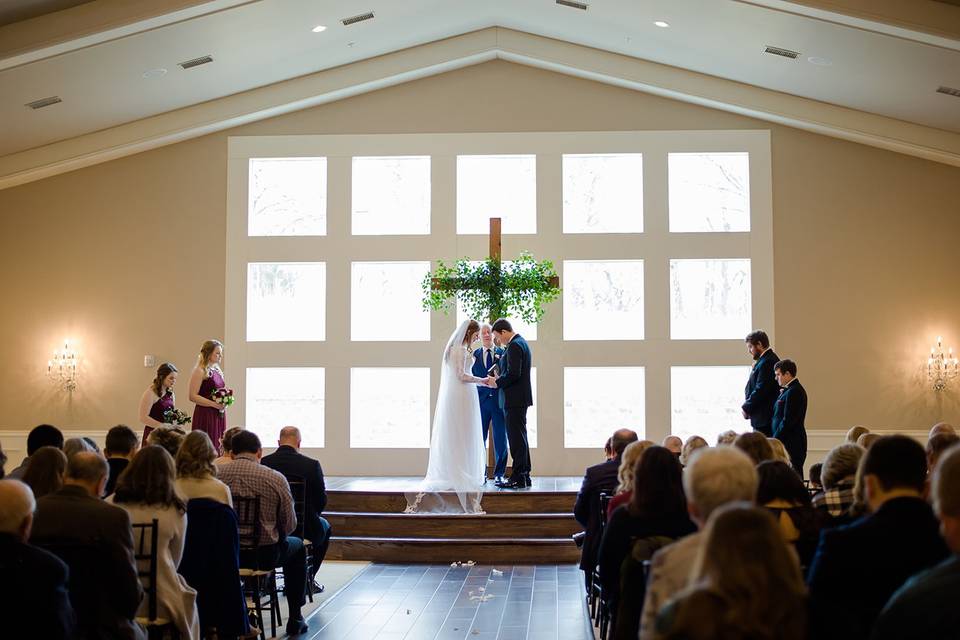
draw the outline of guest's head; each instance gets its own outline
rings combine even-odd
[[[932,495],[935,508],[941,520],[941,530],[948,545],[954,553],[960,554],[960,447],[954,446],[943,454],[933,475],[932,488]]]
[[[745,340],[748,352],[754,360],[757,360],[770,345],[769,337],[764,331],[758,330],[750,333],[746,336]]]
[[[216,469],[213,463],[217,456],[216,452],[208,435],[204,431],[195,430],[187,434],[182,443],[175,458],[177,477],[196,478],[200,479],[217,476]]]
[[[775,364],[774,371],[775,377],[778,383],[781,387],[785,387],[797,377],[798,369],[796,363],[788,359],[784,359]]]
[[[106,435],[104,451],[107,458],[120,458],[131,459],[138,449],[139,443],[139,439],[135,432],[126,425],[116,425],[109,430]]]
[[[687,466],[694,452],[709,445],[705,439],[697,435],[693,435],[686,440],[683,444],[680,455],[679,460],[682,466]]]
[[[100,447],[97,443],[92,437],[88,436],[83,436],[82,440],[87,443],[92,450],[97,453],[103,455]]]
[[[64,447],[64,439],[61,431],[54,426],[46,424],[42,424],[32,429],[28,436],[27,443],[27,451],[28,457],[42,447],[47,446],[51,446],[60,449]]]
[[[734,442],[734,446],[742,450],[757,464],[765,461],[774,459],[774,453],[771,445],[766,436],[759,432],[746,432],[738,435]]]
[[[175,491],[175,482],[176,474],[173,459],[164,448],[156,445],[150,445],[141,449],[118,478],[113,499],[116,504],[125,503],[142,504],[160,507],[172,507],[184,512],[185,506]]]
[[[165,362],[160,365],[156,371],[155,377],[151,384],[151,388],[155,395],[162,398],[175,384],[178,376],[178,369],[173,363]]]
[[[253,454],[259,460],[262,455],[262,447],[259,437],[254,433],[248,430],[244,430],[234,435],[231,443],[232,447],[232,453],[234,457],[244,454]]]
[[[735,430],[728,430],[720,433],[717,437],[717,446],[733,445],[735,441],[738,434]]]
[[[619,458],[629,443],[635,442],[639,439],[635,431],[626,428],[615,431],[611,438],[611,447],[615,458]]]
[[[927,476],[927,462],[923,447],[913,439],[905,436],[894,435],[882,437],[867,451],[862,464],[862,470],[865,500],[871,511],[875,512],[886,502],[891,499],[904,496],[919,497],[924,493]]]
[[[822,479],[821,479],[823,463],[816,463],[810,466],[809,475],[810,483],[813,488],[817,490],[822,489]]]
[[[84,439],[75,437],[76,438],[70,438],[65,441],[63,445],[63,452],[68,458],[73,455],[80,452],[91,452],[98,453],[95,449],[88,444]]]
[[[0,480],[0,533],[15,535],[21,542],[26,542],[29,538],[36,504],[33,493],[27,485],[15,479]]]
[[[616,492],[621,493],[628,491],[632,491],[636,466],[644,451],[656,443],[646,440],[629,443],[622,453],[618,474],[619,483]]]
[[[607,460],[613,459],[615,457],[613,453],[612,446],[612,437],[608,438],[604,446],[604,455]]]
[[[629,510],[632,516],[674,518],[686,515],[687,509],[682,482],[682,469],[675,455],[664,447],[654,445],[645,450],[636,464]]]
[[[300,430],[294,426],[286,426],[281,429],[279,436],[278,443],[279,446],[289,446],[299,450],[302,442],[302,438]]]
[[[677,436],[673,435],[665,436],[661,446],[667,449],[676,456],[681,456],[683,445],[683,440]]]
[[[940,433],[945,433],[957,435],[955,427],[948,423],[944,422],[939,422],[934,424],[929,433],[927,438],[931,438]]]
[[[182,429],[175,427],[163,427],[152,430],[147,438],[147,444],[160,446],[165,449],[172,458],[174,459],[186,435]]]
[[[790,463],[790,458],[783,442],[775,438],[768,438],[768,441],[771,447],[773,454],[773,459],[788,463]]]
[[[759,479],[756,502],[759,505],[767,505],[773,502],[780,501],[785,502],[793,506],[810,505],[811,501],[810,495],[796,471],[787,463],[777,460],[763,462],[756,467]]]
[[[871,432],[867,427],[860,425],[855,425],[848,430],[845,438],[846,442],[853,444],[857,444],[860,437],[865,434]]]
[[[221,437],[221,449],[225,456],[232,456],[232,440],[237,433],[244,431],[244,427],[240,426],[235,426],[226,430]]]
[[[865,450],[862,446],[848,442],[835,447],[828,452],[824,460],[821,472],[821,479],[823,487],[828,490],[834,488],[843,481],[850,481],[854,479]]]
[[[58,491],[62,488],[67,464],[67,455],[61,450],[51,446],[39,448],[30,458],[23,477],[23,481],[32,489],[36,500],[48,494]]]
[[[78,486],[86,490],[89,495],[98,498],[102,496],[109,474],[109,467],[105,458],[95,453],[85,451],[74,454],[68,458],[64,481],[64,485]]]
[[[939,459],[945,451],[960,442],[960,438],[955,434],[942,432],[935,435],[929,439],[925,448],[928,464],[929,473],[933,473],[937,465]]]
[[[206,341],[202,344],[198,358],[197,366],[207,372],[214,367],[218,367],[222,359],[223,349],[223,345],[220,341],[211,339]]]
[[[865,433],[860,436],[857,441],[857,444],[866,450],[868,450],[882,437],[880,434],[872,433]]]
[[[758,475],[754,462],[737,447],[723,447],[712,449],[701,449],[693,455],[683,475],[683,484],[688,502],[688,510],[691,517],[701,528],[716,509],[731,502],[753,502],[757,493]]]

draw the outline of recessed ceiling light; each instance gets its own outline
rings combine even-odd
[[[157,68],[146,71],[141,75],[145,79],[160,77],[167,74],[167,69],[163,68]]]
[[[832,60],[822,57],[812,56],[807,58],[808,62],[815,65],[820,66],[832,66]]]
[[[316,25],[312,30],[312,32],[317,33],[319,33],[324,31],[328,28],[327,27],[323,25]]]
[[[660,20],[654,22],[655,26],[659,27],[660,28],[667,28],[671,25],[668,24],[670,23]]]

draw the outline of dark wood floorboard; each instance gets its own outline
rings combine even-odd
[[[327,491],[359,491],[382,492],[399,492],[415,490],[422,477],[408,476],[368,477],[355,477],[332,476],[325,479]],[[534,476],[532,479],[533,485],[529,491],[570,492],[575,492],[579,490],[582,480],[582,476]],[[504,490],[495,486],[491,480],[484,487],[484,491],[490,493],[511,490]]]

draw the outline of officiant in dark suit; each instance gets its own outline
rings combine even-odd
[[[782,442],[791,460],[792,465],[799,475],[803,478],[803,467],[807,452],[807,437],[805,429],[805,416],[807,409],[807,394],[797,378],[797,365],[792,361],[786,359],[775,363],[775,373],[778,385],[783,388],[776,402],[772,425],[774,437]]]
[[[506,346],[506,352],[501,359],[499,377],[495,379],[502,399],[510,454],[513,460],[511,477],[508,482],[498,483],[501,488],[519,489],[531,487],[530,475],[531,469],[526,423],[527,408],[533,404],[532,389],[530,375],[532,359],[532,354],[526,340],[521,336],[513,332],[511,324],[506,319],[500,318],[492,325],[492,332],[499,343]]]
[[[754,430],[762,433],[768,437],[772,437],[772,423],[774,408],[780,390],[774,375],[774,365],[780,360],[771,347],[767,334],[763,331],[754,331],[745,337],[748,351],[755,361],[745,391],[745,401],[742,406],[743,417],[749,419]]]
[[[495,463],[494,468],[494,479],[498,482],[503,482],[507,463],[508,451],[504,411],[499,400],[499,389],[477,385],[481,415],[483,442],[487,443],[488,429],[492,425]],[[490,325],[483,323],[480,332],[482,346],[473,352],[474,360],[471,373],[477,377],[485,378],[490,375],[495,364],[499,363],[504,353],[504,348],[495,345]]]

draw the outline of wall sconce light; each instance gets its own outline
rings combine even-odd
[[[927,361],[927,373],[928,379],[932,384],[934,390],[939,392],[945,390],[949,381],[956,377],[960,371],[960,361],[954,356],[952,346],[945,355],[942,345],[942,337],[938,336],[936,346],[931,348],[929,357]]]
[[[75,350],[70,348],[69,344],[69,340],[65,340],[63,350],[54,350],[52,360],[48,360],[47,374],[60,388],[66,391],[74,391],[77,387],[78,356]]]

